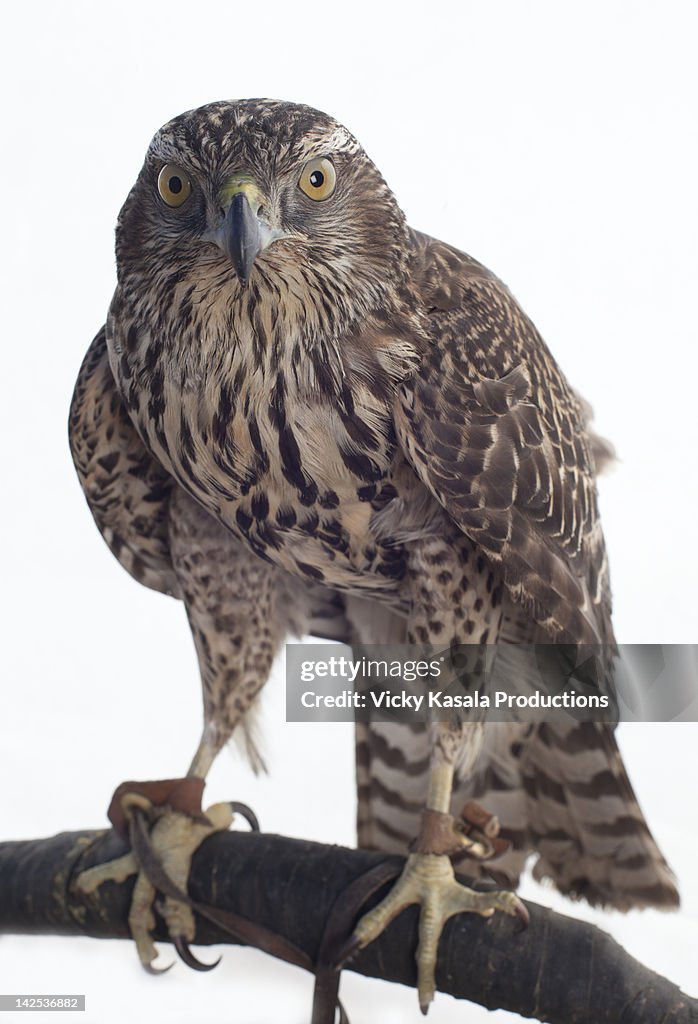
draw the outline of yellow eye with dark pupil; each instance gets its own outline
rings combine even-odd
[[[160,171],[157,184],[159,193],[164,202],[171,207],[179,207],[184,203],[191,193],[192,187],[191,182],[182,169],[172,164],[167,164]]]
[[[335,190],[336,180],[336,174],[334,166],[328,158],[318,158],[310,161],[305,165],[299,180],[299,186],[306,196],[315,201],[322,201],[328,199]]]

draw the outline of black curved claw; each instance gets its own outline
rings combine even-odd
[[[173,943],[177,953],[182,961],[191,968],[198,971],[205,972],[215,969],[221,961],[221,956],[214,963],[208,964],[202,962],[197,959],[192,952],[186,940],[181,936],[174,936]]]
[[[260,826],[257,818],[254,812],[246,804],[235,801],[231,801],[230,806],[233,813],[238,813],[247,821],[250,826],[251,831],[258,832],[260,831]]]
[[[361,947],[361,941],[352,933],[334,956],[332,966],[336,969],[341,969],[358,953]]]
[[[145,963],[141,962],[141,965],[148,974],[156,976],[161,975],[169,971],[174,965],[174,963],[171,963],[165,967],[159,968],[153,966],[152,963]]]

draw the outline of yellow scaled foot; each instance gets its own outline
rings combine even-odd
[[[418,992],[421,1013],[426,1014],[435,993],[435,972],[439,940],[446,921],[457,913],[472,912],[488,918],[499,910],[528,922],[528,914],[523,904],[512,891],[477,892],[456,881],[451,861],[446,855],[416,853],[409,856],[402,874],[389,894],[380,904],[361,919],[355,929],[353,938],[359,947],[365,946],[375,939],[401,911],[413,904],[420,904],[419,941],[417,950]]]
[[[148,800],[139,793],[128,793],[120,800],[126,815],[138,810],[150,815],[149,844],[152,853],[167,877],[171,890],[186,894],[192,856],[203,841],[215,832],[227,830],[234,819],[231,803],[214,804],[196,820],[186,813],[163,807],[154,809]],[[107,881],[122,882],[131,875],[137,874],[129,915],[129,927],[142,965],[150,973],[161,973],[152,964],[159,954],[150,936],[155,927],[153,908],[157,890],[134,853],[130,852],[116,860],[85,870],[76,878],[76,888],[87,896]],[[195,937],[195,918],[189,905],[170,894],[165,894],[158,907],[179,954],[190,966],[208,969],[193,958],[187,946]]]

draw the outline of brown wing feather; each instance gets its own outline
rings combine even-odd
[[[606,555],[598,517],[592,445],[586,430],[586,415],[541,338],[502,283],[472,258],[428,237],[415,233],[411,284],[426,311],[428,338],[417,373],[402,390],[396,413],[398,437],[415,470],[450,515],[493,561],[500,563],[511,594],[524,603],[549,636],[579,643],[613,643]]]

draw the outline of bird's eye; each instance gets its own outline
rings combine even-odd
[[[159,193],[164,202],[171,207],[179,207],[185,202],[191,193],[192,189],[191,181],[182,169],[174,164],[166,164],[159,173],[157,184]]]
[[[306,196],[315,201],[322,201],[327,199],[334,193],[336,182],[336,173],[332,162],[326,158],[317,158],[308,162],[303,169],[299,182],[299,186]]]

